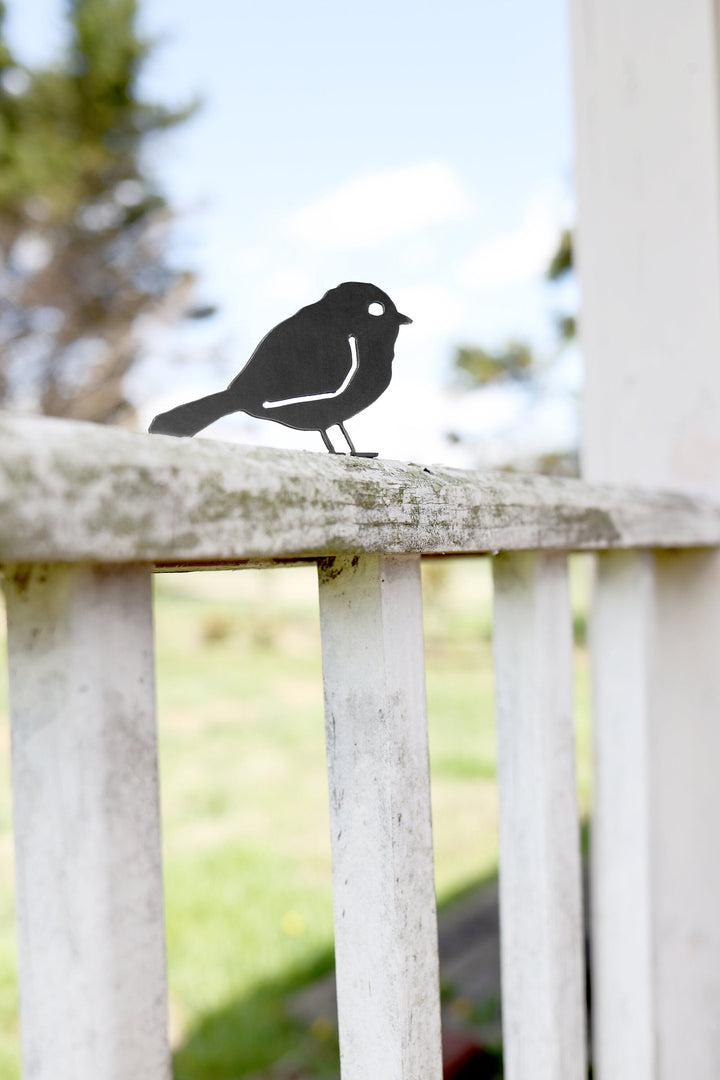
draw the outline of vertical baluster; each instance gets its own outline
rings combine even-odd
[[[591,634],[593,669],[594,738],[594,782],[592,831],[593,989],[593,1038],[595,1073],[606,1080],[653,1080],[656,1075],[655,1002],[651,949],[650,766],[651,747],[649,705],[653,602],[653,558],[651,552],[617,551],[599,555]]]
[[[606,1080],[645,1080],[686,1075],[709,1080],[718,1076],[720,1052],[717,1024],[720,990],[717,903],[720,892],[720,861],[714,839],[715,807],[718,798],[717,763],[720,758],[720,682],[717,677],[720,636],[720,559],[714,550],[608,553],[601,556],[591,637],[594,667],[596,790],[593,825],[594,907],[595,911],[594,1034],[598,1076]]]
[[[585,1006],[579,832],[574,761],[572,638],[566,556],[556,554],[521,553],[494,558],[494,641],[498,738],[498,773],[500,812],[500,884],[505,1080],[584,1080],[586,1073]]]
[[[439,1080],[442,1076],[436,915],[433,873],[423,647],[420,560],[414,556],[364,556],[329,559],[320,566],[320,601],[330,789],[338,1006],[343,1080]]]
[[[32,1080],[163,1080],[170,1076],[167,1023],[163,898],[159,824],[150,573],[149,567],[32,566],[6,574],[22,1039],[25,1078]]]

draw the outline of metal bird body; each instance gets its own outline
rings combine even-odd
[[[226,414],[239,411],[301,430],[318,430],[330,452],[335,452],[327,434],[328,427],[339,425],[353,454],[358,454],[342,424],[374,402],[391,382],[395,342],[401,325],[412,321],[398,312],[390,297],[375,286],[364,283],[343,283],[278,325],[263,338],[244,367],[224,391],[177,407],[153,419],[150,432],[190,436]]]

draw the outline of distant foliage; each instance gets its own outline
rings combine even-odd
[[[151,46],[137,35],[137,0],[70,0],[68,11],[69,45],[59,64],[30,71],[15,61],[2,34],[6,6],[0,0],[0,339],[0,406],[101,422],[129,422],[133,412],[123,390],[125,376],[140,357],[139,324],[144,317],[176,317],[185,313],[193,275],[170,266],[165,252],[171,211],[146,170],[142,151],[152,136],[182,123],[194,107],[175,111],[140,99],[137,83]]]
[[[561,233],[556,251],[552,258],[547,270],[546,277],[551,281],[558,281],[572,272],[574,268],[573,233],[571,229],[564,229]]]
[[[530,344],[511,338],[502,348],[492,351],[477,345],[460,346],[456,349],[453,361],[454,374],[460,382],[473,387],[479,387],[498,382],[509,381],[521,382],[531,380],[536,374],[537,362]],[[557,248],[545,272],[546,280],[553,282],[563,280],[574,272],[573,237],[572,229],[564,229],[560,235]],[[574,339],[577,334],[577,321],[575,315],[563,314],[557,318],[557,327],[560,343],[565,343]]]
[[[572,275],[575,269],[574,248],[574,238],[572,230],[564,229],[561,233],[556,251],[548,267],[546,275],[548,280],[552,282],[557,282],[565,279]],[[560,341],[564,343],[574,340],[577,336],[577,320],[574,315],[562,314],[555,320]]]
[[[456,372],[461,379],[475,387],[508,380],[521,381],[530,377],[533,360],[532,350],[526,343],[511,340],[500,351],[490,352],[478,346],[460,347],[456,351],[455,362]]]
[[[456,383],[467,388],[475,389],[501,383],[523,384],[538,396],[540,392],[540,374],[548,369],[548,361],[538,359],[529,343],[511,338],[501,348],[491,351],[479,345],[464,345],[456,348],[452,364],[453,377]],[[560,235],[556,250],[545,272],[546,280],[555,283],[566,279],[574,273],[574,246],[572,229],[564,229]],[[579,475],[579,456],[576,448],[568,452],[549,452],[536,457],[531,463],[522,462],[523,467],[530,467],[535,471],[557,475]],[[577,320],[575,315],[563,313],[556,316],[558,356],[563,346],[577,338]],[[463,437],[455,432],[448,432],[445,437],[452,443],[464,442]]]

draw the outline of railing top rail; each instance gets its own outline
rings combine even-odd
[[[628,547],[699,547],[720,545],[720,507],[685,495],[591,486],[579,480],[488,472],[290,451],[143,435],[76,421],[0,417],[0,563],[37,562],[151,562],[160,565],[240,565],[271,560],[296,560],[360,552],[473,553],[531,549],[593,550]]]

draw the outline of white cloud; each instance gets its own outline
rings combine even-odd
[[[294,212],[288,220],[287,227],[293,237],[314,249],[370,249],[397,238],[418,234],[430,226],[464,219],[471,212],[470,200],[455,172],[444,162],[427,162],[393,170],[369,172],[352,179],[335,190]]]
[[[519,226],[491,240],[476,250],[460,267],[458,276],[461,284],[470,289],[482,289],[520,284],[541,276],[545,271],[556,247],[560,228],[560,220],[554,201],[542,194],[531,202]]]

